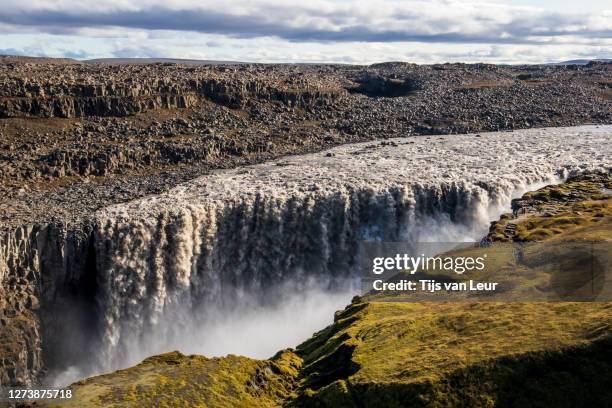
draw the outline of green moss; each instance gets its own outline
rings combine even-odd
[[[583,239],[606,240],[612,238],[612,229],[609,225],[612,221],[612,194],[607,186],[612,183],[612,176],[608,173],[593,173],[575,177],[562,184],[547,186],[536,191],[527,193],[521,198],[513,201],[514,215],[505,214],[497,221],[493,223],[490,229],[489,237],[493,242],[516,241],[539,241],[551,239]]]
[[[350,359],[361,369],[345,378],[337,379],[318,389],[302,393],[293,405],[334,407],[339,406],[454,406],[459,405],[480,406],[492,406],[510,395],[509,387],[522,378],[517,373],[530,371],[522,364],[532,364],[534,359],[540,369],[548,364],[549,358],[561,361],[575,350],[582,350],[588,353],[594,339],[606,339],[612,326],[612,306],[608,304],[563,303],[413,303],[377,302],[364,307],[350,326],[338,331],[333,337],[354,348]],[[612,367],[611,355],[607,353],[601,364],[606,367]],[[310,363],[316,366],[326,363],[321,357]],[[588,363],[597,364],[598,353]],[[579,381],[572,376],[574,382],[588,380],[582,374]],[[604,332],[597,332],[601,326],[608,327]],[[556,390],[556,396],[563,394],[563,390]],[[317,367],[316,372],[326,367]]]
[[[185,356],[178,352],[173,352],[148,358],[137,366],[106,375],[91,378],[74,384],[75,398],[60,405],[48,404],[48,406],[77,407],[127,407],[140,406],[175,407],[274,407],[291,396],[294,379],[297,375],[301,362],[298,356],[288,350],[278,354],[275,358],[269,361],[260,361],[238,356],[210,359],[200,356]]]
[[[554,215],[542,214],[533,215],[516,221],[515,241],[540,241],[555,237],[562,238],[564,234],[565,238],[574,240],[581,239],[581,235],[589,236],[589,239],[601,241],[612,238],[612,230],[608,227],[612,220],[612,199],[597,201],[590,201],[573,203],[568,205],[557,206],[557,211]],[[597,236],[592,236],[594,231],[598,231]]]

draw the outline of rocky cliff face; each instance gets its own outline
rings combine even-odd
[[[2,328],[0,339],[0,385],[34,386],[43,376],[46,368],[51,367],[59,361],[78,362],[90,349],[84,346],[88,341],[88,328],[95,327],[93,303],[95,271],[91,266],[93,252],[90,251],[91,227],[85,225],[69,232],[61,222],[45,225],[35,225],[4,232],[0,240],[0,324]]]
[[[50,77],[39,70],[37,64],[9,64],[1,67],[11,69],[0,89],[0,117],[36,117],[45,118],[56,117],[69,118],[95,116],[109,116],[120,117],[133,115],[149,110],[194,107],[204,98],[230,108],[242,108],[252,100],[281,103],[288,106],[306,108],[336,103],[346,92],[340,87],[311,83],[298,77],[255,78],[252,74],[241,75],[235,68],[183,67],[161,64],[151,67],[113,67],[72,64],[60,67],[48,66],[51,71],[56,70],[57,74]]]
[[[37,250],[32,248],[34,232],[29,228],[21,228],[10,233],[4,234],[0,240],[0,327],[0,384],[32,385],[43,369],[40,342],[40,326],[38,318],[35,314],[40,307],[38,287],[37,283],[40,279]]]

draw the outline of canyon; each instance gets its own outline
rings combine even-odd
[[[193,67],[167,63],[127,66],[59,61],[55,63],[5,58],[0,63],[3,80],[0,89],[0,384],[27,386],[56,380],[72,370],[80,377],[125,367],[161,350],[176,348],[195,327],[205,327],[214,313],[238,315],[249,308],[274,308],[283,291],[341,294],[345,304],[356,276],[357,247],[361,240],[477,240],[519,194],[588,171],[609,171],[611,164],[610,64],[596,63],[578,67],[506,67],[454,64],[429,66],[389,63],[366,67],[344,66],[222,65]]]
[[[103,208],[82,219],[81,228],[60,223],[17,229],[4,234],[1,261],[5,290],[10,300],[8,326],[22,331],[25,342],[16,348],[14,360],[23,364],[17,380],[32,383],[44,363],[60,371],[74,366],[91,373],[111,370],[146,357],[146,338],[177,345],[173,336],[193,329],[210,310],[229,311],[244,293],[257,294],[258,302],[266,302],[280,285],[290,283],[299,289],[316,277],[319,290],[330,291],[357,277],[355,261],[360,240],[415,241],[437,237],[452,241],[479,238],[495,215],[510,207],[511,198],[536,186],[549,184],[579,172],[610,169],[610,126],[587,126],[575,128],[550,128],[497,133],[392,139],[387,142],[352,144],[309,155],[288,157],[262,164],[215,172],[179,185],[166,192]],[[40,320],[32,316],[32,305],[38,305]]]

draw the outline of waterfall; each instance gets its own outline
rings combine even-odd
[[[131,353],[155,337],[155,342],[181,345],[181,337],[205,327],[213,310],[230,316],[232,311],[272,304],[286,292],[297,293],[304,290],[334,291],[357,278],[357,253],[360,240],[403,241],[455,241],[476,240],[486,233],[490,221],[509,209],[511,199],[530,189],[557,182],[569,173],[608,165],[605,154],[594,154],[609,135],[587,127],[591,135],[570,140],[563,136],[556,140],[543,130],[493,134],[480,140],[467,136],[445,136],[434,142],[421,138],[412,143],[400,138],[397,144],[360,144],[335,148],[332,155],[315,154],[284,159],[265,164],[218,172],[184,184],[166,193],[107,208],[97,214],[97,228],[95,232],[99,307],[102,318],[102,341],[100,357],[109,370],[131,359]],[[568,145],[568,154],[553,156],[547,147],[562,140]],[[476,146],[481,151],[471,153]]]
[[[103,208],[87,217],[81,225],[41,226],[14,231],[0,237],[0,289],[8,293],[13,277],[30,282],[22,291],[28,295],[34,288],[41,302],[40,314],[45,362],[54,383],[64,385],[78,378],[131,365],[150,355],[174,349],[205,354],[243,352],[255,357],[269,357],[275,350],[297,344],[333,317],[333,310],[344,305],[356,291],[360,240],[419,242],[425,241],[454,242],[479,239],[487,230],[490,222],[509,209],[512,198],[581,171],[610,168],[612,127],[601,126],[490,133],[478,138],[466,135],[397,139],[382,143],[366,143],[336,147],[328,152],[285,158],[263,164],[215,172],[180,185],[161,194]],[[34,345],[34,356],[40,361],[40,347]],[[252,344],[267,346],[256,350]]]
[[[154,216],[148,213],[142,219],[129,214],[100,219],[95,234],[100,309],[103,314],[103,340],[101,359],[115,368],[128,358],[135,344],[141,345],[154,333],[158,342],[167,337],[169,343],[181,324],[192,327],[207,310],[230,310],[247,294],[257,294],[262,303],[279,287],[292,286],[295,293],[302,287],[316,284],[320,290],[331,290],[358,276],[357,253],[360,240],[415,241],[438,238],[447,241],[475,239],[487,230],[490,208],[508,208],[512,194],[520,186],[512,183],[476,186],[465,182],[426,188],[422,186],[399,186],[389,190],[357,190],[347,187],[329,196],[319,192],[281,198],[256,195],[233,201],[207,203],[177,202],[175,207],[162,210]],[[526,186],[536,180],[523,180]]]

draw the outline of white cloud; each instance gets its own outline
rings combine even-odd
[[[612,49],[612,11],[585,7],[582,13],[570,13],[561,8],[521,6],[489,1],[418,0],[402,1],[393,0],[377,1],[315,0],[307,2],[291,2],[276,0],[237,1],[141,0],[80,1],[72,0],[46,1],[37,0],[29,2],[12,2],[4,6],[0,18],[0,32],[5,32],[3,48],[28,51],[40,48],[41,39],[45,40],[42,52],[48,55],[66,54],[65,38],[77,48],[71,54],[95,57],[136,56],[197,58],[273,62],[283,61],[342,62],[368,63],[385,60],[407,60],[415,62],[436,62],[457,60],[499,62],[545,62],[578,56],[609,57]]]

